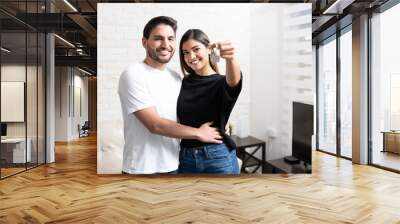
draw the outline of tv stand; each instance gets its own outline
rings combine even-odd
[[[284,173],[289,174],[294,173],[301,174],[311,173],[311,166],[301,161],[299,163],[293,164],[286,162],[285,163],[285,158],[280,158],[278,159],[272,160],[268,160],[267,162],[271,167],[272,165],[272,173]]]
[[[284,161],[290,164],[296,164],[300,163],[300,160],[295,157],[291,156],[285,156],[284,159]]]

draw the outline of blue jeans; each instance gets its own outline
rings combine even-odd
[[[236,154],[236,150],[229,150],[225,144],[214,144],[205,146],[193,148],[181,148],[179,156],[179,166],[178,173],[182,174],[195,173],[203,173],[226,174],[238,174],[240,173],[237,159]]]

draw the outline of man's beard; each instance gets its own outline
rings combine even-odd
[[[170,51],[168,50],[170,53],[170,57],[166,59],[163,59],[159,58],[158,54],[157,53],[157,48],[156,50],[149,48],[147,48],[147,51],[150,58],[159,63],[163,63],[161,64],[168,63],[170,61],[173,55],[174,51]],[[165,48],[161,48],[158,50],[162,51],[160,50],[165,50]]]

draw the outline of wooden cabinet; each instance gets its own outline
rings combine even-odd
[[[390,152],[400,154],[400,132],[382,132],[383,134],[383,152]]]

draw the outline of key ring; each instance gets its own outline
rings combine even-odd
[[[213,48],[211,53],[210,55],[210,59],[211,63],[215,64],[219,62],[220,60],[220,50],[217,48]]]

